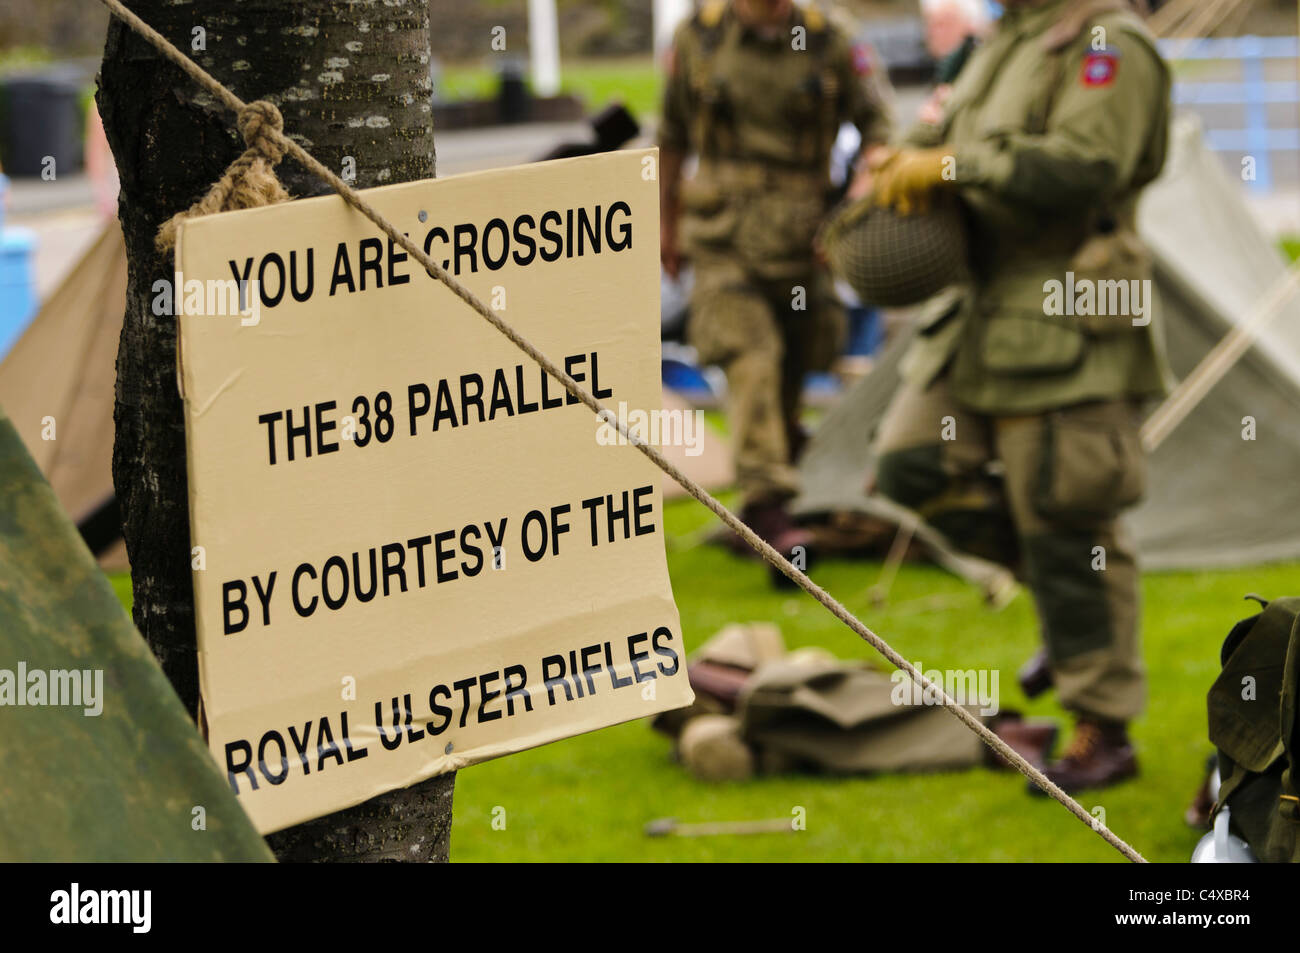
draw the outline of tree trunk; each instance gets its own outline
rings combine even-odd
[[[231,115],[116,18],[109,27],[96,99],[121,178],[119,212],[129,260],[126,311],[118,358],[113,474],[132,571],[135,622],[189,711],[196,712],[198,695],[183,409],[176,387],[174,318],[151,313],[153,283],[173,278],[171,256],[158,255],[152,242],[160,224],[198,199],[242,150]],[[345,176],[352,163],[359,188],[433,176],[434,148],[430,106],[429,27],[426,0],[228,0],[128,0],[130,8],[244,100],[267,99],[280,107],[287,132],[323,162]],[[282,860],[447,860],[454,774],[449,774],[269,836],[267,841]],[[295,198],[328,190],[288,159],[279,168],[280,179]]]

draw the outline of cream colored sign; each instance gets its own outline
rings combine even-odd
[[[333,196],[198,219],[185,226],[177,250],[181,383],[185,407],[201,689],[211,751],[261,832],[273,831],[455,768],[690,703],[680,629],[666,568],[658,472],[636,450],[602,438],[598,419],[339,198]],[[660,408],[656,152],[643,150],[373,189],[367,199],[608,405]]]

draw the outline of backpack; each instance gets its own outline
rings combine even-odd
[[[1297,757],[1300,753],[1300,724],[1297,720],[1297,695],[1300,690],[1300,596],[1260,602],[1263,611],[1234,625],[1221,650],[1222,670],[1207,696],[1209,738],[1217,749],[1221,782],[1214,814],[1225,805],[1229,806],[1231,830],[1247,842],[1261,862],[1300,862],[1300,797],[1298,793]]]

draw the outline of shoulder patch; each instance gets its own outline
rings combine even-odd
[[[1085,87],[1096,88],[1107,87],[1113,83],[1117,75],[1120,63],[1120,53],[1117,47],[1108,46],[1103,49],[1089,51],[1083,62],[1080,75],[1080,81]]]
[[[876,54],[871,44],[864,42],[853,44],[851,48],[852,61],[854,72],[860,76],[868,76],[876,71]]]

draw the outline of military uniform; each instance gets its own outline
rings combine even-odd
[[[1169,75],[1143,22],[1119,0],[1046,0],[1008,6],[995,32],[975,53],[957,78],[940,123],[919,126],[908,135],[902,165],[925,166],[916,155],[948,156],[952,163],[939,188],[956,189],[968,214],[974,283],[933,303],[904,365],[904,382],[876,436],[880,491],[918,511],[964,546],[1018,567],[1035,595],[1051,675],[1063,705],[1095,723],[1123,725],[1143,708],[1145,683],[1138,642],[1138,577],[1133,550],[1116,517],[1144,493],[1144,463],[1138,432],[1140,402],[1165,392],[1167,377],[1158,317],[1130,306],[1121,314],[1072,313],[1050,303],[1052,283],[1116,297],[1122,289],[1147,295],[1151,270],[1133,223],[1137,197],[1164,165],[1169,114]],[[1091,305],[1079,298],[1077,312],[1099,311],[1095,295]]]
[[[674,36],[659,136],[660,148],[699,158],[698,170],[681,190],[681,245],[695,267],[688,335],[702,362],[717,364],[726,371],[738,483],[747,504],[787,498],[798,489],[790,458],[790,432],[796,421],[804,371],[828,367],[842,345],[844,318],[815,259],[812,243],[828,206],[830,150],[842,121],[856,123],[866,144],[882,143],[890,134],[881,78],[870,50],[855,46],[815,8],[793,8],[789,27],[769,37],[748,27],[725,0],[710,0]]]

